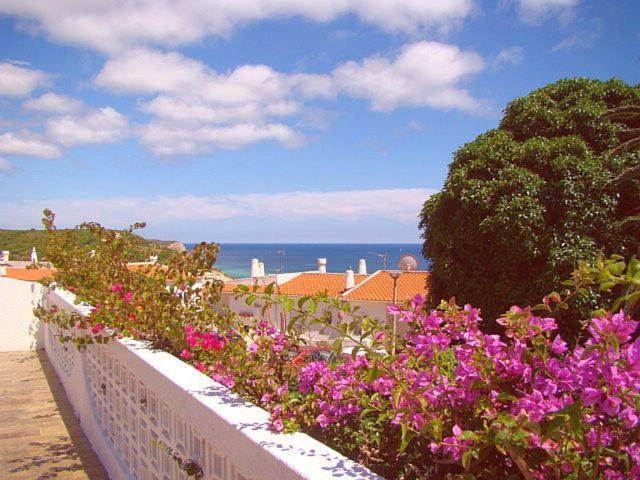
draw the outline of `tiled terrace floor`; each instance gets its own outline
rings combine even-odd
[[[74,479],[109,480],[105,472],[84,434],[66,397],[65,392],[43,350],[35,352],[0,352],[0,479]]]

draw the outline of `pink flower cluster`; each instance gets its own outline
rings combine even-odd
[[[576,473],[588,465],[609,480],[640,478],[640,339],[633,339],[639,323],[619,313],[592,319],[588,328],[589,339],[571,350],[555,332],[557,328],[555,319],[535,316],[530,309],[513,308],[498,322],[506,328],[505,338],[481,333],[479,312],[471,307],[424,312],[422,298],[415,298],[410,309],[391,310],[411,326],[403,347],[395,357],[350,359],[338,364],[314,362],[303,367],[299,376],[298,391],[311,398],[317,410],[316,421],[321,428],[358,422],[362,411],[391,411],[391,425],[404,426],[416,436],[426,438],[432,454],[460,462],[468,450],[477,448],[479,459],[483,449],[492,448],[505,452],[515,445],[534,459],[528,467],[538,479],[555,478],[553,472]],[[503,468],[515,468],[513,458],[504,453]],[[434,431],[433,425],[442,425],[441,433]]]
[[[133,298],[133,292],[124,290],[124,285],[122,284],[112,284],[110,290],[114,293],[121,293],[123,299],[126,303],[130,303]]]
[[[210,350],[221,351],[225,344],[224,339],[214,332],[209,331],[201,332],[191,325],[185,326],[186,339],[190,349],[184,349],[181,356],[186,359],[192,359],[191,349],[200,349],[205,352],[212,351]]]

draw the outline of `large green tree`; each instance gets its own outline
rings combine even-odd
[[[579,78],[561,80],[513,101],[506,107],[500,126],[481,135],[455,152],[443,190],[425,201],[420,222],[424,240],[423,255],[432,261],[431,291],[434,301],[455,296],[458,300],[480,306],[485,317],[494,318],[512,304],[537,304],[546,293],[558,288],[580,259],[593,259],[599,251],[628,255],[635,252],[640,239],[635,233],[621,228],[620,214],[628,214],[620,204],[620,193],[612,187],[614,178],[640,162],[638,152],[625,151],[609,154],[619,143],[620,124],[602,115],[612,108],[640,103],[640,86],[630,86],[619,80],[601,81]]]

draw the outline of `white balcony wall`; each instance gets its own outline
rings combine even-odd
[[[113,340],[105,345],[93,345],[79,352],[75,345],[60,343],[58,327],[50,324],[42,325],[47,353],[62,382],[76,414],[88,438],[112,479],[167,480],[187,479],[186,475],[152,440],[157,439],[187,458],[192,458],[203,467],[205,479],[218,480],[368,479],[372,480],[380,477],[305,434],[277,434],[268,429],[268,412],[249,403],[184,362],[165,352],[150,349],[146,343],[133,340]],[[56,290],[45,293],[44,303],[48,306],[56,305],[67,312],[75,312],[86,315],[91,309],[74,304],[74,296],[68,292]]]

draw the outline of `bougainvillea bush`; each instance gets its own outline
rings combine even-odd
[[[524,308],[514,307],[494,321],[502,329],[500,334],[485,334],[480,311],[468,305],[460,306],[452,299],[429,311],[419,295],[409,304],[389,309],[407,327],[405,335],[394,339],[388,326],[379,324],[342,300],[319,295],[296,301],[278,294],[273,285],[262,289],[238,288],[237,295],[266,309],[277,302],[288,315],[288,329],[284,333],[260,318],[250,325],[238,324],[232,314],[213,314],[214,290],[202,292],[197,279],[212,257],[203,256],[204,246],[196,254],[200,260],[184,257],[181,264],[169,267],[170,277],[129,272],[110,245],[122,240],[91,224],[92,231],[105,238],[103,250],[92,257],[57,252],[58,283],[65,288],[73,288],[97,308],[83,319],[61,316],[59,312],[39,312],[43,319],[60,323],[80,345],[115,335],[125,335],[151,340],[270,412],[272,429],[281,432],[303,430],[390,479],[595,479],[616,480],[640,478],[640,343],[637,320],[627,315],[624,309],[639,298],[640,260],[615,257],[580,266],[562,292],[549,294],[539,305]],[[557,311],[569,308],[573,297],[587,294],[594,289],[609,290],[621,298],[585,319],[576,343],[570,347],[558,333]],[[335,357],[328,361],[291,362],[303,343],[304,329],[314,323],[335,333]],[[345,345],[352,346],[350,355],[341,354]]]

